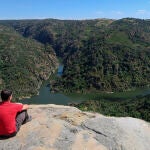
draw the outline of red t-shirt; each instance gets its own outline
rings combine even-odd
[[[23,107],[23,104],[17,103],[12,103],[7,101],[5,102],[1,102],[0,105],[0,135],[8,135],[15,132],[16,130],[16,119],[15,121],[17,113],[21,111]]]

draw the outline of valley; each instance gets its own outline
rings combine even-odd
[[[0,20],[0,88],[7,88],[14,91],[14,102],[27,97],[31,97],[31,99],[26,99],[29,103],[42,104],[53,103],[57,104],[74,105],[82,109],[96,111],[107,115],[132,116],[148,120],[149,108],[150,64],[150,20],[146,20],[133,18],[118,19],[120,20],[106,19],[82,20],[59,20],[55,19],[23,20]],[[62,71],[59,76],[54,75],[52,80],[51,75],[56,73],[60,60],[63,65]],[[136,114],[140,107],[141,113]],[[107,106],[110,108],[108,111]],[[119,110],[125,110],[122,112]]]

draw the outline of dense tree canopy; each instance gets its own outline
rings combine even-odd
[[[10,28],[0,25],[0,89],[5,88],[7,88],[13,90],[14,95],[16,98],[25,96],[29,96],[35,94],[37,94],[39,88],[43,80],[46,80],[55,69],[57,64],[57,59],[55,55],[55,53],[51,47],[47,47],[39,43],[32,39],[28,39],[23,37],[16,32],[15,33],[14,29]]]
[[[0,23],[6,26],[13,27],[14,29],[25,37],[32,38],[40,42],[46,46],[54,49],[58,57],[62,57],[64,65],[64,70],[62,78],[59,78],[53,86],[59,88],[60,91],[78,92],[91,91],[124,91],[134,87],[142,87],[150,85],[150,77],[149,79],[150,71],[150,20],[145,20],[130,18],[124,18],[126,19],[114,20],[107,19],[85,20],[57,20],[53,19],[37,20],[0,21]]]

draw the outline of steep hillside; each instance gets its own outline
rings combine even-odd
[[[20,32],[23,36],[33,38],[47,45],[51,45],[54,49],[57,55],[63,59],[64,65],[64,72],[62,78],[57,81],[53,86],[54,88],[57,87],[60,91],[71,92],[111,91],[125,91],[130,89],[134,87],[142,87],[150,85],[150,77],[149,79],[150,71],[150,21],[130,18],[125,18],[127,19],[115,20],[99,19],[95,20],[75,21],[69,21],[48,19],[46,20],[34,20],[12,21],[1,21],[0,23],[4,24],[8,26],[12,26],[16,31]]]
[[[25,38],[17,33],[14,29],[10,28],[0,25],[0,89],[5,88],[11,89],[16,97],[16,98],[20,97],[29,96],[33,94],[37,94],[39,88],[42,82],[48,78],[52,72],[54,72],[58,64],[57,57],[56,59],[55,53],[51,47],[49,46],[44,46],[40,43],[39,43],[32,39],[26,38]]]
[[[133,19],[124,19],[122,20],[116,21],[111,24],[105,28],[105,32],[100,29],[100,30],[95,33],[90,35],[87,39],[83,41],[81,46],[73,53],[68,56],[65,62],[64,73],[61,79],[57,79],[61,90],[70,92],[75,91],[96,91],[94,90],[103,91],[124,91],[134,87],[142,87],[150,85],[150,77],[149,79],[150,71],[150,22],[148,21]]]

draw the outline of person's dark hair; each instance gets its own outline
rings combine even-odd
[[[12,95],[12,91],[10,90],[2,90],[1,93],[1,97],[2,101],[7,101],[10,96]]]

